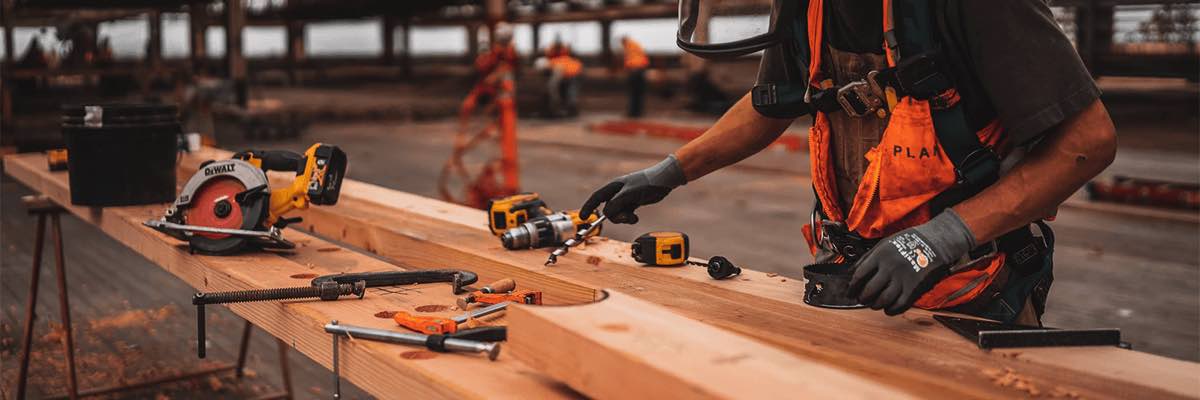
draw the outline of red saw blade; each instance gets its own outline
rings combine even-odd
[[[246,190],[238,179],[227,177],[220,177],[212,180],[202,185],[196,192],[193,198],[191,207],[186,211],[185,217],[187,224],[207,227],[233,229],[243,229],[243,215],[242,210],[235,199],[236,195]],[[227,234],[196,232],[196,235],[211,239],[222,239],[232,236]],[[229,206],[219,205],[223,203]]]

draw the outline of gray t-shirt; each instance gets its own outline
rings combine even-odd
[[[976,82],[980,93],[965,92],[964,97],[970,104],[967,111],[977,118],[991,119],[992,113],[1000,120],[1011,140],[1018,144],[1028,143],[1100,98],[1100,91],[1069,39],[1062,31],[1044,0],[954,0],[947,16],[961,18],[961,38],[972,76],[955,76],[957,82]],[[826,40],[831,47],[854,53],[882,53],[882,10],[879,2],[856,0],[827,0],[826,5]],[[960,91],[966,88],[960,84]]]

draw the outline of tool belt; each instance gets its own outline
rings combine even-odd
[[[1031,299],[1038,318],[1044,313],[1046,301],[1052,281],[1053,232],[1044,222],[1036,222],[1042,236],[1034,236],[1030,226],[1019,228],[970,251],[965,259],[951,269],[951,274],[971,269],[1001,252],[1006,254],[1005,264],[996,271],[997,275],[978,296],[964,304],[954,307],[950,310],[1004,322],[1012,322],[1022,311],[1027,299]],[[817,206],[812,213],[812,227],[820,227],[814,238],[817,246],[840,256],[847,265],[853,265],[881,239],[867,239],[847,229],[844,223],[824,219]],[[966,292],[974,287],[964,287],[961,291]]]
[[[1054,236],[1049,226],[1040,221],[1035,223],[1042,236],[1034,236],[1029,226],[1015,230],[997,239],[998,249],[1008,255],[1004,266],[997,271],[998,275],[988,287],[976,298],[964,304],[952,308],[953,311],[1008,323],[1013,322],[1022,312],[1027,303],[1031,304],[1039,321],[1045,310],[1046,303],[1053,280],[1053,254]]]
[[[885,116],[886,110],[891,108],[898,98],[908,96],[918,100],[929,100],[932,109],[945,109],[956,104],[959,98],[952,82],[939,67],[937,53],[926,53],[905,58],[901,63],[893,67],[869,72],[864,79],[851,82],[843,86],[820,89],[813,88],[806,94],[808,102],[814,109],[826,113],[843,111],[854,117],[861,117],[869,115]]]

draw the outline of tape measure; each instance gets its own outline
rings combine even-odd
[[[689,240],[686,234],[679,232],[660,231],[647,233],[636,238],[632,244],[632,257],[640,263],[657,266],[668,266],[681,265],[687,262],[690,250]]]
[[[65,149],[53,149],[48,151],[47,152],[47,160],[49,171],[64,171],[68,169],[68,151]]]

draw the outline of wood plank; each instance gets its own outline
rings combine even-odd
[[[337,207],[315,207],[303,212],[307,229],[399,262],[463,266],[486,276],[513,276],[525,286],[545,290],[547,297],[568,303],[592,300],[600,288],[614,288],[695,319],[761,340],[790,352],[848,369],[927,397],[981,397],[1000,398],[1059,390],[1096,398],[1152,396],[1174,398],[1200,398],[1200,365],[1136,352],[1115,352],[1110,349],[1026,349],[1021,360],[981,351],[932,320],[928,311],[915,310],[893,319],[869,310],[843,311],[814,308],[802,304],[803,281],[766,275],[744,268],[742,277],[714,282],[700,267],[652,268],[637,266],[627,257],[628,244],[612,240],[596,240],[585,248],[574,250],[554,267],[542,267],[546,251],[505,251],[485,227],[486,215],[480,211],[347,179]],[[228,157],[228,152],[209,150],[183,158],[182,170],[186,171],[206,159]],[[1085,361],[1061,363],[1036,355],[1064,350]],[[1134,377],[1101,365],[1126,364],[1130,369],[1163,371]],[[1020,386],[994,376],[998,369],[1022,378]]]
[[[824,398],[855,399],[901,399],[913,396],[814,361],[801,358],[749,339],[682,316],[613,290],[606,298],[592,304],[560,307],[515,307],[508,317],[510,332],[508,346],[521,360],[593,398],[629,399]]]
[[[307,285],[310,276],[342,272],[390,270],[398,267],[365,255],[340,249],[331,243],[294,230],[288,230],[284,236],[300,245],[294,252],[263,252],[229,256],[190,255],[185,244],[141,225],[144,220],[160,216],[165,205],[150,206],[99,208],[65,206],[68,210],[198,289],[206,291],[237,290]],[[421,349],[364,341],[348,342],[341,350],[343,376],[374,395],[383,398],[395,397],[399,393],[416,398],[571,398],[575,394],[511,357],[503,356],[493,364],[482,357],[430,353]],[[379,311],[406,310],[412,312],[421,305],[443,305],[448,310],[433,315],[451,316],[455,313],[449,310],[455,299],[448,284],[432,284],[385,290],[372,289],[364,299],[329,302],[274,302],[233,304],[230,309],[326,367],[330,367],[331,338],[321,327],[333,318],[345,324],[395,329],[393,321],[375,317]],[[5,172],[61,204],[70,204],[66,172],[51,173],[46,169],[44,156],[39,154],[19,154],[4,157]],[[332,385],[330,381],[308,383],[324,387]]]

